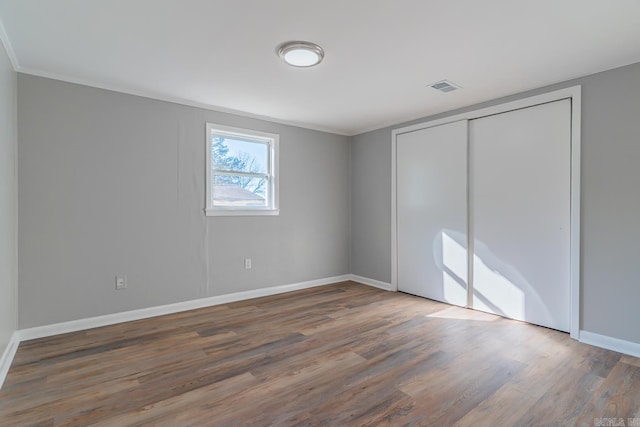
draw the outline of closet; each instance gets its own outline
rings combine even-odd
[[[579,140],[576,148],[576,99],[556,93],[554,97],[545,97],[503,106],[468,114],[458,120],[420,125],[394,131],[394,279],[397,290],[439,301],[480,310],[568,332],[577,327],[575,300],[577,290],[572,288],[579,249],[572,246],[579,238],[574,234],[579,217],[572,204],[577,202],[579,170],[571,170],[579,161]]]

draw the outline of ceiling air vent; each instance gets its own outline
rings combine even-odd
[[[444,93],[453,91],[461,88],[461,87],[451,82],[446,80],[444,80],[428,85],[431,87]]]

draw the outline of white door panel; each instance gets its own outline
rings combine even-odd
[[[473,307],[486,311],[565,331],[570,330],[570,215],[571,105],[568,99],[477,119],[469,121],[469,177],[471,232],[474,238],[473,259]]]
[[[440,301],[463,306],[467,304],[468,257],[467,250],[467,121],[462,121],[398,135],[396,149],[397,166],[396,170],[397,222],[397,276],[398,290]]]

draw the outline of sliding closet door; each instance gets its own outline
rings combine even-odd
[[[570,329],[570,154],[571,105],[568,99],[472,120],[469,124],[470,163],[469,169],[471,233],[474,237],[472,281],[473,285],[473,308],[565,331]]]
[[[397,251],[397,270],[398,290],[432,299],[463,306],[467,304],[467,267],[468,263],[467,246],[467,122],[463,121],[397,135],[396,141]]]

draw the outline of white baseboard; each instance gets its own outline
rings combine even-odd
[[[335,283],[352,279],[349,275],[343,275],[291,284],[221,295],[165,305],[146,308],[88,318],[23,329],[18,331],[20,341],[24,341],[61,334],[89,329],[169,314],[248,299],[261,297]]]
[[[165,305],[146,308],[76,320],[41,326],[34,327],[17,331],[18,336],[20,341],[24,341],[41,338],[121,323],[206,307],[277,294],[331,284],[349,280],[386,290],[390,290],[390,284],[383,282],[351,274],[337,276],[291,284],[221,295]]]
[[[640,343],[636,343],[590,332],[586,331],[580,331],[579,341],[583,343],[588,344],[610,350],[640,358]]]
[[[391,290],[391,284],[373,279],[367,278],[359,275],[349,274],[350,280],[363,284],[381,289],[389,291]]]
[[[12,335],[5,349],[0,358],[0,389],[1,389],[5,379],[13,360],[20,342],[18,333],[16,330]]]
[[[15,331],[0,360],[0,389],[8,372],[20,342],[35,339],[73,332],[153,317],[243,300],[261,297],[336,283],[350,280],[363,284],[385,290],[390,290],[391,284],[351,274],[337,276],[291,284],[234,293],[165,305],[146,308],[76,320],[41,326]]]

